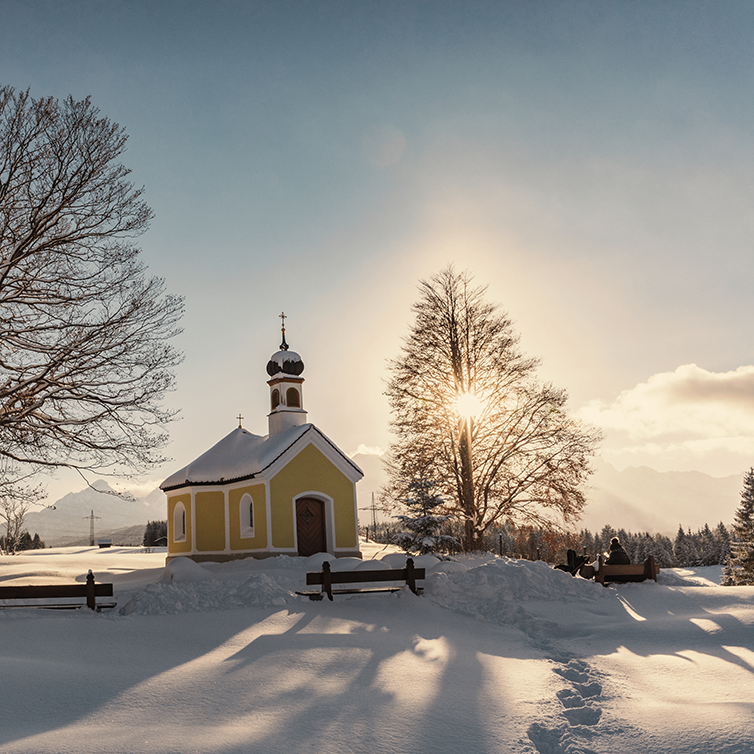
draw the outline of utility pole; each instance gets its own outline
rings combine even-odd
[[[92,509],[90,516],[83,517],[84,520],[90,520],[90,546],[94,546],[95,543],[94,538],[94,523],[95,519],[102,519],[98,516],[95,516]]]
[[[371,510],[371,521],[372,541],[375,541],[374,536],[376,532],[377,523],[375,498],[374,495],[374,491],[371,494],[371,506],[366,508],[361,508],[358,510]],[[369,539],[369,528],[367,528],[367,542]]]

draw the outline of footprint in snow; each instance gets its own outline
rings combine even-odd
[[[601,684],[594,682],[585,684],[574,682],[573,685],[575,690],[584,698],[590,698],[598,696],[602,694],[602,688]]]
[[[563,689],[558,691],[556,695],[564,707],[567,708],[584,707],[585,704],[584,699],[578,692],[573,689]]]
[[[571,726],[579,725],[588,726],[594,726],[599,723],[602,713],[601,709],[589,706],[583,706],[569,709],[564,709],[562,713],[566,718]]]
[[[528,729],[527,734],[538,754],[596,754],[593,750],[581,747],[564,728],[549,728],[534,722]]]
[[[560,675],[569,681],[582,684],[588,684],[591,680],[589,673],[581,667],[584,664],[577,661],[571,661],[564,667],[558,668],[554,668],[554,672]]]

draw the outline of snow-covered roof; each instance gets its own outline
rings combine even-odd
[[[234,430],[215,445],[189,464],[164,480],[159,487],[164,491],[192,485],[220,484],[252,478],[271,466],[282,454],[309,433],[314,433],[320,437],[352,467],[362,476],[361,470],[330,441],[319,429],[309,422],[298,426],[293,426],[272,435],[258,436],[240,427]]]

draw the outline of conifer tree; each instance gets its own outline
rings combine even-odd
[[[33,541],[31,536],[28,531],[24,531],[21,535],[18,542],[16,550],[21,551],[25,551],[33,549]]]
[[[499,554],[504,556],[513,557],[517,555],[516,543],[514,538],[507,527],[503,527],[498,534],[498,548]]]
[[[653,556],[657,565],[662,568],[668,568],[673,567],[674,563],[673,544],[669,537],[661,534],[657,534],[652,537],[653,543],[653,548],[651,553]]]
[[[719,564],[719,546],[713,533],[708,524],[706,522],[699,534],[700,546],[700,558],[702,566],[710,566]]]
[[[167,544],[167,521],[149,521],[146,526],[143,538],[143,547],[163,546]]]
[[[717,546],[717,551],[718,557],[716,564],[722,565],[726,563],[728,558],[730,555],[730,535],[728,529],[723,522],[720,522],[715,529],[714,533]]]
[[[723,571],[722,584],[727,586],[746,585],[754,585],[754,467],[745,474],[740,507],[736,512],[733,528],[733,537],[730,543],[731,552]]]
[[[695,535],[692,534],[690,530],[686,532],[680,524],[679,529],[676,536],[673,549],[674,553],[675,566],[680,567],[695,567],[701,565],[701,559]]]
[[[459,540],[454,536],[438,533],[450,516],[433,514],[434,509],[443,507],[445,503],[442,497],[434,493],[435,481],[421,478],[409,481],[408,486],[409,496],[401,501],[408,511],[407,515],[397,515],[393,517],[402,521],[407,530],[396,534],[395,542],[407,552],[427,554],[459,545]]]
[[[587,556],[590,560],[595,557],[596,552],[596,548],[593,535],[588,529],[582,529],[579,535],[582,543],[582,547]]]
[[[642,534],[631,537],[631,546],[629,553],[631,559],[633,563],[642,563],[651,555],[653,555],[653,541],[650,534],[647,532]]]
[[[609,525],[605,525],[595,539],[595,544],[597,547],[598,554],[608,551],[611,539],[617,535],[617,531]]]

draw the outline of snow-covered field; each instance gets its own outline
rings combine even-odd
[[[110,612],[26,610],[0,610],[0,752],[242,753],[401,754],[599,753],[754,753],[754,587],[719,588],[719,568],[661,571],[660,581],[606,588],[536,563],[488,557],[441,563],[430,557],[416,559],[429,570],[424,597],[402,592],[313,602],[292,593],[304,587],[304,571],[318,569],[322,556],[200,565],[180,559],[164,567],[164,551],[149,554],[139,549],[61,548],[0,559],[0,583],[53,583],[81,579],[90,567],[99,581],[113,581],[119,606]],[[404,558],[367,544],[363,554],[391,567]],[[333,568],[352,567],[359,561],[335,561]]]

